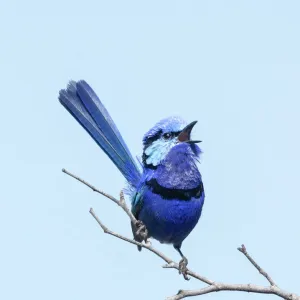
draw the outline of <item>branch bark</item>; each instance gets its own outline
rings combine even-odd
[[[236,291],[252,293],[267,294],[272,294],[287,300],[300,300],[300,296],[296,294],[285,291],[279,288],[265,270],[261,268],[255,260],[248,253],[245,246],[241,245],[238,249],[260,273],[264,277],[265,277],[269,284],[268,286],[262,286],[251,284],[233,284],[216,282],[188,269],[186,274],[206,284],[206,287],[196,290],[179,290],[177,294],[166,299],[168,300],[177,300],[189,297],[202,295],[215,292],[226,291]],[[90,213],[97,222],[104,232],[117,238],[134,245],[147,249],[159,257],[167,263],[162,268],[171,268],[179,271],[179,265],[164,254],[147,243],[141,243],[114,232],[104,225],[91,207]],[[133,224],[137,224],[138,222],[126,204],[124,197],[123,192],[121,191],[119,200],[108,194],[96,188],[92,185],[75,175],[64,169],[61,170],[63,172],[87,186],[94,191],[109,199],[122,208],[128,216]],[[145,230],[145,236],[147,236],[147,232]]]
[[[268,280],[271,286],[277,286],[271,277],[260,267],[248,253],[245,246],[242,243],[241,247],[238,248],[238,250],[246,256],[246,257],[251,263],[260,273],[263,276]]]
[[[118,200],[114,197],[98,189],[84,180],[66,170],[67,169],[62,169],[62,172],[68,175],[87,186],[95,192],[100,194],[109,199],[122,208],[128,216],[133,223],[136,224],[137,222],[136,218],[133,215],[130,210],[127,206],[124,198],[123,191],[121,191],[120,196],[120,200]]]

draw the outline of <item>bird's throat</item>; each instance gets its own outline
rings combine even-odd
[[[184,146],[174,148],[170,151],[164,160],[158,165],[156,169],[152,171],[152,175],[148,180],[148,184],[153,190],[155,192],[164,194],[165,198],[169,198],[173,196],[171,190],[175,192],[179,198],[184,198],[198,197],[202,192],[203,187],[200,173],[196,164],[196,158],[192,151],[190,151],[187,145],[182,145]]]

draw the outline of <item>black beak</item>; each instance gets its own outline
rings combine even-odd
[[[190,140],[190,135],[192,130],[194,126],[197,122],[198,121],[193,121],[182,130],[178,136],[178,141],[181,142],[191,143],[191,144],[195,143],[199,143],[202,141],[196,140]]]

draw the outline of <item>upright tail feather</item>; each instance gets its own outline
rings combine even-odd
[[[112,119],[96,94],[84,80],[76,82],[74,81],[70,81],[66,89],[59,91],[59,101],[90,135],[101,148],[109,157],[124,176],[130,185],[136,187],[139,181],[141,174],[128,148]]]

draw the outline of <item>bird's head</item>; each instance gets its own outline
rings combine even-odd
[[[145,167],[151,168],[155,168],[163,161],[170,151],[172,149],[175,147],[180,147],[184,143],[186,146],[187,151],[193,151],[194,156],[198,156],[201,151],[199,147],[195,144],[202,141],[196,140],[191,140],[191,132],[193,128],[197,121],[187,124],[184,120],[179,117],[170,117],[160,121],[151,129],[144,135],[143,142],[143,162]]]

